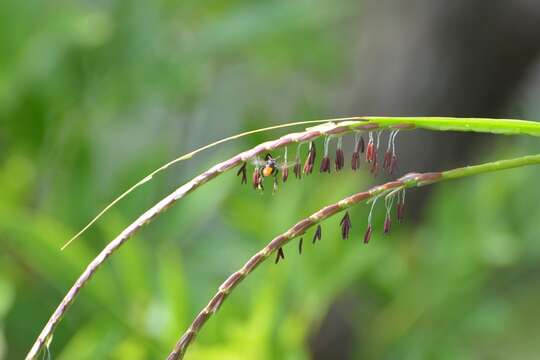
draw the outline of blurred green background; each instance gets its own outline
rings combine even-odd
[[[285,122],[353,115],[438,115],[540,118],[539,3],[523,1],[458,0],[450,2],[418,0],[408,2],[307,0],[303,1],[90,1],[54,2],[2,0],[0,8],[0,359],[22,359],[54,308],[91,259],[131,221],[166,194],[216,162],[285,132],[251,136],[205,153],[166,171],[122,202],[64,253],[58,248],[116,196],[157,167],[180,154],[231,134]],[[351,211],[353,227],[350,241],[340,241],[338,218],[323,223],[323,241],[311,246],[308,232],[302,257],[296,253],[296,242],[285,248],[286,260],[277,266],[270,260],[238,287],[188,350],[187,359],[535,359],[540,356],[540,287],[540,244],[537,225],[540,169],[529,167],[407,192],[407,223],[394,227],[391,236],[382,236],[383,206],[375,209],[375,234],[368,247],[361,244],[369,206],[361,205]],[[75,302],[56,331],[50,350],[53,359],[162,359],[223,280],[276,235],[324,205],[385,180],[371,178],[365,169],[356,174],[348,170],[340,174],[315,174],[300,181],[292,179],[275,194],[260,194],[241,184],[231,171],[188,196],[144,229],[103,266]],[[538,147],[536,140],[460,134],[435,134],[418,131],[398,135],[399,172],[435,170],[535,152]],[[345,143],[348,164],[351,146],[349,137]]]

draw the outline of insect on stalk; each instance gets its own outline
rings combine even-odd
[[[101,267],[117,250],[142,228],[156,218],[176,202],[222,174],[267,151],[272,151],[295,143],[310,142],[314,150],[313,140],[328,135],[336,136],[360,130],[382,130],[423,128],[427,130],[446,131],[472,131],[499,134],[540,136],[540,125],[534,122],[517,120],[491,119],[429,118],[424,117],[406,118],[374,117],[353,117],[346,122],[336,119],[323,125],[307,129],[306,131],[288,134],[278,139],[266,142],[214,165],[191,180],[180,186],[144,212],[104,247],[100,253],[91,261],[65,295],[44,326],[27,355],[28,360],[36,359],[48,345],[56,328],[80,293]],[[288,232],[274,239],[270,248],[251,258],[244,268],[226,281],[201,315],[196,320],[174,350],[171,359],[177,359],[184,351],[211,314],[215,312],[234,287],[270,254],[309,227],[338,211],[334,205],[324,209],[315,220],[303,220]],[[423,186],[444,180],[455,179],[478,174],[536,164],[540,164],[540,155],[531,155],[512,159],[455,169],[440,173],[410,174],[396,181],[406,187]],[[82,231],[86,230],[94,221],[118,201],[135,188],[149,181],[156,173],[181,160],[190,158],[199,151],[247,134],[243,133],[205,146],[170,162],[148,175],[105,208]],[[357,194],[340,202],[336,206],[341,209],[376,194],[371,192]],[[403,219],[405,194],[403,190],[398,201],[400,212],[398,218]],[[70,241],[80,236],[80,231]],[[384,184],[385,188],[393,185]]]

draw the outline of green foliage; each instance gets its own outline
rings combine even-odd
[[[21,359],[65,292],[96,253],[138,214],[192,175],[223,158],[268,139],[261,134],[180,165],[153,180],[116,207],[65,253],[58,248],[107,202],[158,165],[186,151],[223,136],[285,120],[318,118],[339,108],[337,81],[353,72],[350,65],[353,53],[344,39],[355,29],[355,1],[344,1],[338,10],[333,1],[265,2],[258,1],[108,2],[63,4],[8,0],[0,2],[0,315],[0,359]],[[368,207],[351,210],[353,226],[350,241],[339,240],[338,218],[324,223],[322,241],[312,246],[308,235],[303,256],[297,256],[295,241],[285,248],[286,260],[277,266],[268,261],[243,283],[208,324],[188,354],[187,359],[308,359],[310,339],[338,298],[356,299],[338,310],[347,319],[355,357],[404,358],[533,358],[539,351],[534,341],[540,334],[537,318],[531,315],[540,298],[536,278],[540,251],[535,220],[540,210],[532,199],[540,198],[535,181],[539,170],[533,167],[436,186],[420,224],[399,226],[389,237],[382,237],[383,208],[377,208],[375,235],[368,247],[361,244]],[[353,174],[349,170],[337,176],[315,174],[299,182],[292,178],[276,195],[258,195],[229,173],[183,200],[135,237],[91,281],[58,327],[51,345],[53,359],[145,359],[162,358],[223,279],[275,235],[315,209],[374,183],[365,173]],[[481,160],[531,152],[532,144],[511,147],[506,140],[507,154],[482,154]]]

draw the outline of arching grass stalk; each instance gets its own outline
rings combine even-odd
[[[540,136],[540,124],[535,122],[519,120],[474,119],[442,118],[394,118],[372,117],[348,117],[334,120],[308,129],[302,132],[287,134],[275,140],[266,142],[215,165],[178,188],[149,209],[128,226],[100,252],[86,268],[66,294],[47,322],[27,355],[26,360],[35,359],[38,355],[50,341],[54,330],[74,300],[77,295],[107,258],[143,226],[148,223],[174,203],[212,179],[227,171],[232,169],[261,154],[296,143],[305,143],[310,142],[320,137],[331,136],[339,137],[352,132],[364,131],[403,130],[418,128],[446,131],[446,130],[487,132],[499,134],[524,134],[536,136]],[[123,194],[108,206],[81,231],[78,236],[119,200],[138,187],[150,180],[153,175],[176,162],[189,158],[198,152],[229,140],[260,131],[289,126],[302,123],[292,123],[252,131],[227,138],[203,147],[174,160],[153,172]],[[319,120],[314,123],[325,121]]]
[[[156,175],[173,165],[182,161],[190,159],[197,154],[203,151],[221,144],[250,135],[263,132],[296,126],[329,122],[339,122],[349,120],[359,120],[359,117],[343,117],[345,118],[340,118],[320,120],[314,120],[288,123],[274,126],[257,129],[237,134],[221,139],[180,156],[174,159],[154,170],[120,195],[111,202],[104,208],[88,223],[76,234],[64,244],[60,249],[63,250],[79,237],[110,209],[125,197],[135,190],[149,181]]]
[[[104,208],[76,234],[63,245],[61,249],[63,250],[79,237],[110,209],[125,197],[135,190],[149,181],[156,175],[177,163],[191,158],[200,152],[226,142],[257,133],[295,126],[320,123],[336,123],[343,124],[346,120],[349,130],[355,127],[362,127],[366,122],[374,125],[373,129],[385,130],[390,128],[401,129],[408,129],[419,128],[438,131],[467,131],[511,135],[523,135],[540,136],[540,124],[533,121],[506,119],[472,118],[426,117],[386,117],[352,116],[341,118],[295,122],[258,129],[238,134],[219,140],[178,157],[154,170],[115,199]]]
[[[77,295],[107,258],[143,226],[151,221],[174,203],[212,179],[263,153],[292,144],[310,141],[322,136],[337,135],[343,135],[349,132],[362,129],[362,123],[370,129],[372,125],[356,121],[342,121],[337,123],[327,123],[314,127],[302,132],[288,134],[275,140],[266,142],[215,165],[183,185],[161,200],[140,216],[126,228],[102,250],[86,268],[64,297],[42,330],[26,357],[27,360],[36,359],[46,344],[50,342],[54,330],[74,300]]]
[[[220,286],[217,292],[197,316],[175,345],[167,360],[181,360],[187,349],[210,317],[215,313],[237,285],[270,256],[277,251],[282,251],[282,247],[294,239],[304,234],[307,230],[315,225],[319,226],[320,222],[364,201],[374,200],[378,198],[403,189],[423,186],[447,180],[454,179],[523,166],[540,164],[540,154],[536,155],[526,156],[513,159],[498,161],[440,172],[420,173],[410,173],[397,180],[371,188],[370,190],[354,194],[336,203],[326,206],[308,217],[301,220],[283,234],[277,236],[245,263],[243,267],[228,277]]]
[[[509,119],[471,118],[432,117],[361,117],[361,119],[368,119],[370,123],[375,123],[382,127],[395,126],[401,124],[409,124],[414,127],[428,130],[443,131],[453,131],[476,132],[497,134],[510,135],[523,135],[540,136],[540,123],[533,121]]]

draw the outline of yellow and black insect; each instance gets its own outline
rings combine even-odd
[[[282,181],[286,182],[288,175],[288,168],[295,166],[295,162],[288,163],[286,162],[287,156],[285,151],[285,161],[282,162],[275,158],[269,153],[265,154],[264,160],[257,158],[253,160],[253,165],[255,166],[253,176],[253,187],[258,190],[264,190],[263,179],[266,177],[273,177],[273,192],[277,191],[278,187],[278,175],[281,170],[282,176]],[[245,170],[245,166],[239,170],[238,174]]]
[[[261,169],[261,173],[264,177],[273,176],[277,176],[278,172],[279,172],[276,159],[274,159],[268,152],[265,157],[265,162],[262,166]]]
[[[254,161],[255,169],[253,180],[253,185],[256,189],[260,190],[264,190],[263,183],[263,177],[273,177],[273,192],[277,191],[278,185],[278,177],[279,169],[281,165],[278,163],[276,158],[272,157],[269,153],[264,156],[264,161],[257,159]]]

